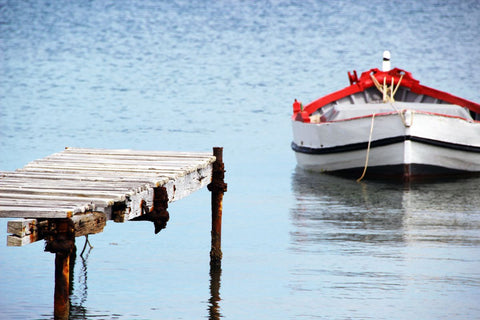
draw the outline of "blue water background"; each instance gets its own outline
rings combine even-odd
[[[210,151],[213,146],[223,146],[228,188],[224,200],[222,272],[219,279],[209,274],[210,226],[210,193],[205,189],[169,206],[171,218],[167,228],[155,236],[150,222],[108,223],[103,233],[89,237],[94,247],[84,259],[78,257],[75,263],[71,318],[104,319],[364,319],[472,319],[480,317],[480,207],[478,178],[429,184],[406,185],[366,181],[359,184],[352,180],[309,174],[297,169],[291,145],[290,114],[294,97],[305,103],[348,85],[347,71],[380,67],[382,51],[391,50],[393,66],[411,71],[423,84],[480,102],[480,3],[476,1],[140,1],[0,1],[0,171],[16,170],[33,160],[69,147],[122,148],[153,150]],[[54,255],[43,251],[42,241],[20,248],[6,247],[6,218],[0,223],[0,294],[0,319],[49,319],[53,318]],[[213,284],[220,285],[218,300],[211,290]],[[77,246],[83,247],[83,238],[77,238]]]

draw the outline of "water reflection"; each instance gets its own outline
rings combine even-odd
[[[312,173],[296,168],[292,178],[292,188],[296,203],[290,211],[293,225],[292,240],[296,250],[303,250],[310,243],[321,241],[349,241],[406,243],[414,241],[432,241],[453,242],[465,245],[476,245],[480,243],[480,239],[477,232],[480,228],[480,199],[477,192],[480,178],[476,178],[430,183],[421,183],[409,184],[372,181],[358,183],[353,179],[340,178],[328,175]]]
[[[292,177],[292,187],[295,200],[290,210],[291,228],[290,251],[293,257],[290,272],[289,286],[293,296],[300,296],[299,300],[322,299],[321,307],[312,307],[310,312],[303,312],[300,316],[314,318],[320,315],[336,319],[366,319],[387,318],[393,314],[403,318],[426,318],[430,319],[455,318],[461,313],[470,319],[472,314],[478,314],[477,303],[471,298],[478,295],[480,284],[477,271],[479,261],[478,250],[480,243],[480,198],[477,190],[480,182],[478,178],[431,183],[404,184],[366,181],[361,183],[328,175],[309,173],[297,168]],[[449,305],[464,305],[450,310]]]
[[[88,242],[88,247],[87,244],[88,239],[87,237],[81,253],[75,245],[75,247],[70,257],[70,312],[69,319],[84,319],[102,317],[102,316],[109,317],[106,314],[102,315],[89,313],[86,306],[88,293],[88,259],[93,247]],[[221,261],[210,261],[209,277],[210,275],[209,282],[210,296],[208,300],[208,318],[211,320],[218,320],[223,317],[220,311],[221,310],[220,303],[221,299],[220,294],[222,267],[221,269]],[[81,259],[81,265],[77,267],[78,259]],[[79,272],[78,276],[75,275],[75,271]],[[47,314],[46,318],[51,319]]]
[[[209,320],[219,320],[222,316],[220,312],[220,308],[219,301],[221,300],[220,295],[220,291],[221,275],[222,271],[220,263],[210,263],[210,288],[209,309],[208,307],[209,313]]]
[[[87,279],[88,280],[87,266],[88,258],[93,247],[89,246],[87,250],[85,251],[88,240],[88,238],[85,239],[85,244],[82,251],[78,256],[81,260],[80,275],[79,273],[77,281],[74,280],[75,278],[74,272],[77,255],[76,256],[77,248],[72,252],[70,263],[70,292],[70,319],[87,319],[87,310],[85,305],[87,299],[88,287]]]

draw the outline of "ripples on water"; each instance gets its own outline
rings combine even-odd
[[[401,309],[398,318],[455,318],[462,314],[478,314],[478,309],[470,304],[479,297],[480,282],[478,269],[478,247],[480,243],[480,201],[476,195],[480,179],[474,179],[400,186],[395,184],[372,182],[361,184],[336,177],[307,173],[297,168],[292,179],[296,205],[291,209],[292,231],[292,250],[303,261],[291,270],[295,276],[292,285],[294,290],[329,294],[327,301],[336,306],[343,299],[355,300],[352,304],[374,309],[380,303],[387,313]],[[445,308],[440,312],[436,309],[422,310],[422,305],[433,306],[440,302],[447,303],[451,299],[459,299],[460,306]],[[350,313],[343,311],[336,315],[348,317]]]
[[[209,150],[216,145],[223,146],[229,187],[224,203],[223,260],[221,273],[209,270],[209,196],[206,190],[171,205],[169,227],[154,238],[151,226],[140,223],[108,224],[104,232],[90,238],[95,247],[86,260],[76,257],[72,298],[72,317],[94,319],[190,319],[223,317],[233,319],[434,319],[477,318],[480,314],[480,263],[479,178],[430,184],[400,185],[369,181],[362,183],[295,170],[295,160],[289,147],[291,138],[290,117],[293,98],[307,102],[347,85],[347,70],[379,67],[382,50],[391,49],[393,65],[411,71],[422,83],[480,102],[480,4],[476,1],[259,1],[16,1],[0,0],[0,170],[13,170],[67,146],[172,150]],[[53,255],[43,252],[42,242],[20,248],[0,247],[0,318],[51,319],[53,299]],[[0,238],[6,237],[6,220],[0,219]]]

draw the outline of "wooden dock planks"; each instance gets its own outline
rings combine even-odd
[[[122,220],[130,220],[143,214],[145,204],[149,209],[153,206],[154,188],[165,187],[169,202],[178,200],[207,185],[212,180],[212,166],[216,157],[209,153],[93,149],[67,148],[63,151],[32,162],[13,172],[0,172],[0,217],[12,218],[49,219],[75,218],[76,223],[80,224],[91,219],[92,215],[104,214],[106,219],[113,219],[113,213],[120,207],[123,215]],[[28,233],[15,233],[14,236],[39,240]],[[24,240],[10,242],[24,244],[29,242]],[[30,225],[36,225],[35,221],[27,220]],[[84,230],[82,234],[89,234]]]
[[[67,148],[63,151],[30,163],[23,168],[12,172],[0,172],[0,218],[23,218],[8,221],[8,229],[7,246],[22,246],[45,238],[45,250],[55,254],[54,319],[69,319],[70,309],[70,262],[75,246],[75,237],[103,232],[107,218],[120,222],[131,219],[153,221],[156,233],[166,226],[169,216],[167,209],[169,202],[178,200],[207,185],[212,197],[212,220],[210,262],[211,269],[220,270],[222,254],[221,249],[221,230],[223,193],[228,189],[224,179],[223,148],[213,147],[213,154],[199,153]]]

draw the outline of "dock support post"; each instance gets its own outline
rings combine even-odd
[[[143,215],[131,219],[134,221],[149,221],[153,222],[154,226],[154,231],[157,235],[162,229],[166,228],[167,223],[169,220],[169,214],[167,210],[168,204],[169,199],[167,189],[163,186],[154,188],[153,205],[151,209],[148,208],[145,201],[142,200],[141,206]]]
[[[54,305],[54,319],[69,319],[69,271],[70,267],[69,266],[70,255],[66,253],[62,252],[55,253],[55,282]]]
[[[70,309],[70,302],[69,298],[70,294],[70,256],[75,245],[75,228],[71,219],[55,219],[50,221],[49,222],[49,229],[46,241],[45,251],[55,253],[55,280],[54,303],[54,319],[59,320],[69,319]]]
[[[227,185],[224,181],[224,172],[225,174],[223,159],[223,148],[219,147],[213,147],[213,154],[216,158],[216,160],[213,164],[212,171],[212,182],[207,186],[208,190],[212,192],[211,198],[212,218],[211,243],[210,260],[212,264],[220,265],[222,257],[221,244],[222,213],[223,209],[223,195],[227,190]]]

